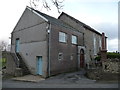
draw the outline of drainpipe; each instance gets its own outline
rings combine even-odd
[[[48,31],[48,76],[50,76],[50,53],[51,41],[51,23],[50,22],[48,23],[49,25],[47,33]]]
[[[10,52],[12,52],[13,44],[12,45],[13,41],[13,31],[11,34],[11,43]]]

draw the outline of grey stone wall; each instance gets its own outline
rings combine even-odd
[[[98,34],[88,29],[83,27],[79,22],[75,21],[67,16],[63,14],[63,15],[59,17],[59,19],[65,22],[66,23],[67,23],[81,32],[84,33],[84,45],[86,49],[85,48],[86,52],[85,50],[86,61],[84,62],[89,63],[91,61],[91,57],[93,60],[94,58],[97,54],[99,51],[99,47],[101,47],[99,38],[103,39],[102,38],[101,35]],[[96,54],[94,54],[94,40],[93,33],[95,35],[96,41]]]
[[[119,73],[120,63],[118,59],[107,59],[107,60],[102,62],[103,70],[105,72],[118,73]]]
[[[45,20],[41,18],[38,18],[40,17],[36,14],[31,10],[31,11],[27,8],[26,8],[19,20],[14,29],[13,32],[25,29],[25,28],[29,28],[36,25],[40,24],[41,22],[45,22]]]
[[[77,70],[78,66],[78,46],[83,46],[83,33],[76,31],[71,30],[73,29],[66,28],[58,25],[52,24],[51,32],[50,53],[50,65],[51,73],[52,75],[60,73],[67,72],[75,70]],[[67,34],[67,42],[65,43],[59,42],[59,32],[63,32]],[[76,45],[71,43],[71,37],[72,35],[76,35],[78,37],[78,41]],[[63,53],[63,58],[62,60],[58,60],[58,55],[59,53]],[[70,59],[72,58],[70,58],[73,53],[73,60]]]
[[[42,56],[43,64],[43,69],[42,67],[43,71],[42,69],[43,73],[43,76],[46,77],[47,75],[47,59],[48,61],[47,56],[47,28],[46,28],[48,25],[46,21],[31,11],[26,8],[26,9],[23,14],[19,21],[14,30],[12,33],[12,43],[11,52],[15,53],[15,42],[18,37],[20,41],[20,43],[19,52],[24,59],[26,61],[24,61],[29,69],[31,73],[36,75],[37,71],[37,56]]]
[[[84,39],[84,42],[85,42],[85,47],[86,47],[86,58],[87,58],[87,61],[89,63],[89,61],[91,61],[91,59],[94,59],[96,55],[97,55],[100,51],[99,50],[101,46],[99,38],[102,38],[101,36],[87,29],[86,28],[84,32],[85,34],[84,34],[84,37],[85,39]],[[94,36],[96,40],[95,47],[94,47]],[[94,52],[96,52],[94,53]],[[96,47],[96,48],[95,48]],[[96,49],[96,50],[95,49]],[[95,51],[94,50],[95,50]]]
[[[6,58],[6,73],[10,75],[14,75],[15,74],[15,70],[17,66],[16,65],[14,61],[14,59],[11,52],[5,52],[7,51],[3,52],[4,54],[4,56],[2,57]]]
[[[63,15],[58,18],[63,21],[76,29],[83,33],[84,33],[84,29],[82,25],[81,27],[81,24],[77,22],[76,22],[67,16],[65,15]]]

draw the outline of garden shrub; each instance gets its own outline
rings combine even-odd
[[[109,58],[112,59],[116,59],[114,58],[120,59],[120,54],[119,53],[107,52],[107,59]],[[101,60],[101,56],[98,56],[94,58],[94,60],[99,61]]]
[[[6,63],[6,58],[1,58],[0,61],[0,67],[3,66],[1,67],[5,67]]]
[[[101,57],[99,56],[98,56],[93,59],[99,61],[100,61]]]
[[[107,58],[116,58],[120,59],[120,54],[119,53],[115,53],[109,52],[107,54]]]

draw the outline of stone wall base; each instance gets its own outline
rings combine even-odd
[[[119,73],[119,66],[120,62],[114,62],[107,60],[108,61],[103,61],[102,64],[104,73],[105,72],[118,73]]]
[[[23,76],[22,69],[20,68],[16,68],[15,71],[15,75],[16,77]]]

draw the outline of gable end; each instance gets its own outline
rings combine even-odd
[[[27,10],[28,9],[34,13],[39,16],[47,22],[48,22],[48,19],[47,19],[43,16],[36,12],[31,8],[27,6]]]

